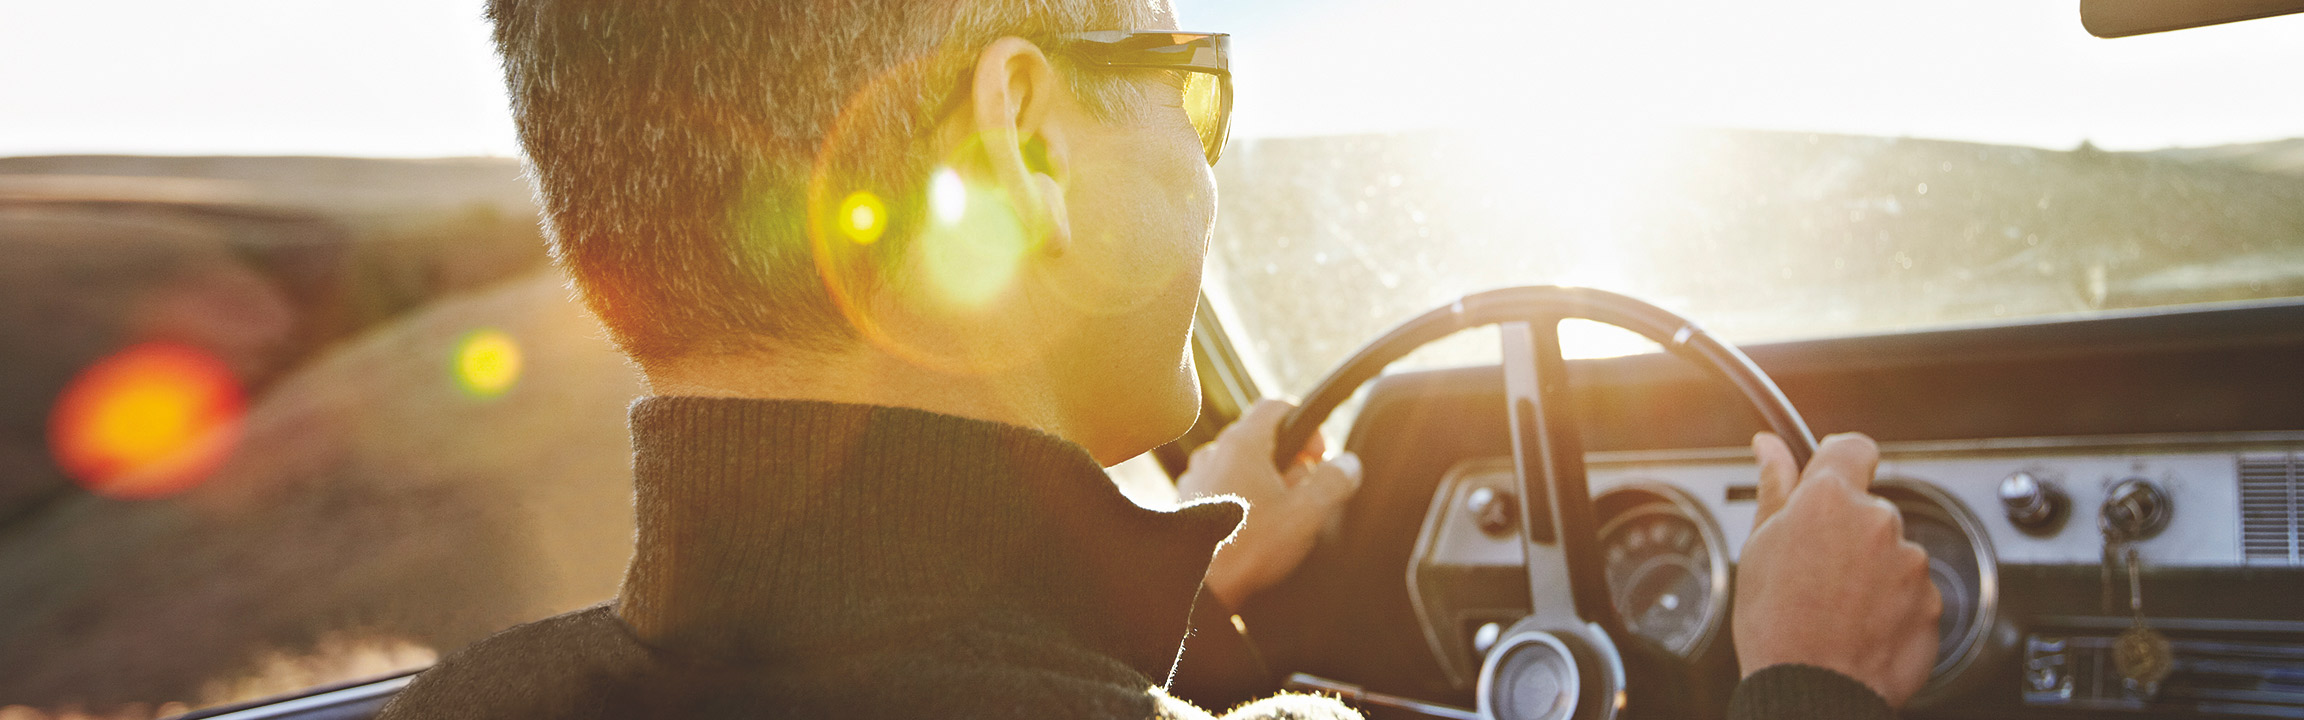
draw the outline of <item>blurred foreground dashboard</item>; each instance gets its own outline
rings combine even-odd
[[[1819,433],[1860,429],[1881,439],[1884,458],[1874,489],[1903,511],[1906,537],[1929,551],[1931,578],[1944,600],[1937,665],[1908,714],[1925,717],[2304,717],[2304,305],[2270,305],[1750,347]],[[1319,617],[1298,622],[1268,610],[1249,619],[1286,666],[1390,694],[1470,708],[1483,663],[1528,604],[1507,440],[1495,367],[1391,375],[1372,389],[1348,443],[1368,465],[1371,480],[1347,514],[1345,539],[1311,559],[1303,579],[1266,607]],[[1736,677],[1730,625],[1733,569],[1757,511],[1756,471],[1744,441],[1759,424],[1725,389],[1669,357],[1577,361],[1571,370],[1583,416],[1601,548],[1612,599],[1635,636],[1696,670],[1679,703],[1719,708]],[[2121,637],[2140,622],[2169,641],[2157,682],[2128,680],[2114,654]],[[2107,547],[2107,531],[2137,540]]]

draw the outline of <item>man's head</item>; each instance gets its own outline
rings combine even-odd
[[[650,374],[703,359],[754,358],[790,366],[877,361],[919,376],[995,388],[1108,461],[1121,459],[1183,431],[1198,406],[1185,343],[1214,206],[1214,185],[1193,127],[1179,106],[1182,73],[1088,66],[1066,55],[1063,37],[1083,31],[1174,28],[1166,0],[772,0],[728,1],[493,0],[490,8],[523,141],[544,205],[554,253],[616,340]]]

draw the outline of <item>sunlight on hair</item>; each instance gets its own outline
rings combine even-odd
[[[116,499],[156,499],[183,492],[206,480],[226,459],[237,442],[245,409],[244,393],[231,369],[220,359],[198,348],[169,342],[151,342],[129,347],[92,365],[75,377],[60,396],[50,421],[50,446],[58,467],[91,492]]]
[[[1015,212],[1005,201],[1005,193],[989,188],[967,188],[965,182],[950,170],[941,170],[931,179],[931,204],[940,220],[924,230],[918,239],[918,258],[925,289],[933,291],[937,299],[959,308],[972,310],[984,308],[1011,286],[1026,251],[1032,244]],[[944,206],[947,202],[961,207],[956,212]]]
[[[483,328],[466,333],[457,343],[452,358],[452,372],[457,383],[468,396],[484,399],[500,396],[517,383],[522,369],[522,359],[519,345],[508,335],[495,329]]]
[[[968,196],[965,184],[956,172],[947,166],[936,169],[930,180],[929,195],[931,209],[936,219],[943,225],[955,225],[961,221],[967,208]]]
[[[844,235],[857,244],[866,245],[873,243],[884,233],[887,224],[885,206],[877,196],[868,191],[860,190],[848,195],[839,209],[837,218]]]

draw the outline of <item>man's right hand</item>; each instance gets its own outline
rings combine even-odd
[[[1929,580],[1926,552],[1902,537],[1902,518],[1891,502],[1867,493],[1880,457],[1875,443],[1859,433],[1826,437],[1804,474],[1796,469],[1790,452],[1779,437],[1764,433],[1754,438],[1753,448],[1760,462],[1759,508],[1752,535],[1742,550],[1734,602],[1734,642],[1744,676],[1778,664],[1803,664],[1835,671],[1864,683],[1899,709],[1925,682],[1936,658],[1941,599]]]
[[[1358,459],[1348,451],[1329,461],[1319,460],[1325,447],[1318,432],[1311,435],[1295,467],[1283,473],[1272,464],[1278,426],[1294,406],[1287,402],[1268,398],[1256,402],[1212,441],[1193,452],[1186,472],[1177,481],[1179,495],[1187,500],[1216,495],[1233,495],[1249,503],[1248,514],[1237,535],[1215,553],[1206,576],[1207,587],[1226,607],[1241,608],[1248,598],[1290,575],[1317,544],[1324,528],[1335,520],[1360,483],[1361,471]]]

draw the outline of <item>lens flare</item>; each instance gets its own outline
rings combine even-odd
[[[178,343],[152,342],[129,347],[83,370],[65,388],[51,416],[49,434],[52,457],[65,473],[91,492],[114,499],[137,500],[164,498],[191,489],[210,477],[238,443],[246,402],[237,378],[225,363],[203,350]]]
[[[820,279],[833,304],[864,341],[914,365],[946,373],[980,375],[1019,365],[1045,353],[1056,333],[1037,332],[998,342],[892,330],[879,315],[884,305],[875,301],[882,292],[910,296],[887,306],[967,321],[1001,311],[1026,275],[1027,255],[1038,243],[998,186],[970,182],[954,171],[954,162],[984,152],[982,136],[966,140],[914,186],[873,186],[869,169],[893,152],[918,152],[918,147],[892,145],[869,123],[892,112],[909,112],[917,101],[916,82],[946,75],[940,64],[965,58],[926,55],[877,75],[844,101],[839,114],[816,151],[805,197],[807,240]],[[855,243],[849,231],[857,223],[849,200],[859,187],[870,187],[882,202],[880,239],[870,244]],[[788,213],[788,208],[770,207],[771,212]]]
[[[934,172],[930,181],[929,202],[935,217],[942,225],[955,225],[961,221],[967,209],[967,193],[965,184],[956,172],[947,166]]]
[[[522,369],[522,359],[519,345],[508,335],[495,329],[479,329],[466,334],[457,342],[452,361],[452,371],[457,382],[468,396],[484,399],[500,396],[517,383]]]
[[[1004,200],[1005,194],[994,188],[969,188],[956,174],[939,172],[931,182],[932,205],[941,220],[947,211],[939,205],[943,197],[958,197],[963,208],[951,213],[953,220],[926,227],[917,239],[918,266],[924,277],[923,289],[934,291],[936,299],[956,309],[980,310],[1011,288],[1031,241],[1020,219]]]
[[[867,245],[879,239],[886,227],[886,207],[877,196],[867,191],[859,190],[847,196],[837,214],[843,234],[856,244]]]

